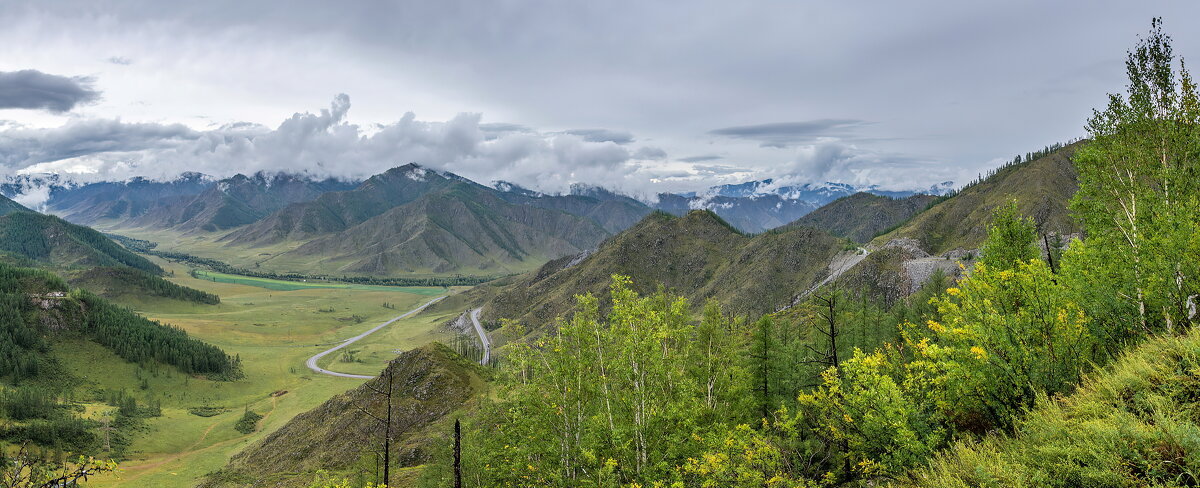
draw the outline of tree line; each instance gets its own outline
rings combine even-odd
[[[102,276],[106,279],[116,281],[122,285],[150,295],[196,303],[214,305],[220,303],[220,296],[177,284],[139,270],[131,268],[107,267],[99,267],[89,271],[89,275]]]

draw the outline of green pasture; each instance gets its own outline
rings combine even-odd
[[[309,289],[328,288],[367,291],[378,291],[401,292],[429,296],[434,296],[447,293],[446,289],[442,287],[411,287],[372,285],[317,281],[309,281],[299,282],[228,274],[204,270],[194,270],[200,279],[223,283],[231,283],[252,286],[280,291],[292,291]]]
[[[241,358],[246,378],[230,382],[214,381],[185,375],[167,366],[126,363],[103,347],[84,341],[59,346],[52,353],[89,388],[98,391],[125,391],[143,401],[156,398],[163,406],[163,417],[147,420],[147,430],[136,437],[120,473],[95,479],[88,486],[193,486],[204,474],[221,468],[232,455],[286,423],[290,418],[316,407],[333,396],[361,384],[363,380],[326,376],[309,371],[304,364],[308,357],[416,307],[440,293],[457,293],[465,288],[419,288],[357,285],[304,287],[300,289],[278,290],[244,282],[192,278],[184,265],[151,258],[170,272],[169,281],[219,295],[223,301],[217,305],[203,305],[151,297],[130,297],[119,301],[148,317],[180,328]],[[399,351],[411,349],[435,340],[447,341],[448,335],[436,327],[442,318],[419,315],[399,321],[354,345],[357,361],[343,364],[334,354],[321,364],[331,370],[375,375]],[[232,427],[247,408],[265,416],[258,431],[244,436]],[[194,407],[219,407],[225,411],[210,418],[188,413]]]

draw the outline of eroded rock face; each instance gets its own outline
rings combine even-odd
[[[888,241],[883,247],[884,249],[893,248],[900,249],[909,255],[912,259],[929,257],[931,255],[923,250],[920,244],[920,242],[912,238],[898,238]]]
[[[38,319],[47,331],[61,331],[69,329],[72,323],[78,323],[82,320],[82,303],[66,296],[66,293],[56,291],[43,294],[30,294],[28,297],[31,303],[39,310]]]

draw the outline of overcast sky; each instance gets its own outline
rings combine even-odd
[[[769,177],[791,182],[834,181],[912,190],[950,179],[961,183],[1015,155],[1079,136],[1092,109],[1124,86],[1124,54],[1160,15],[1179,55],[1200,57],[1200,9],[1196,2],[892,1],[670,2],[622,1],[250,2],[129,2],[0,2],[0,173],[59,172],[86,180],[147,176],[166,179],[186,170],[221,176],[267,169],[359,178],[412,161],[484,181],[506,180],[547,191],[561,191],[577,181],[643,194]]]

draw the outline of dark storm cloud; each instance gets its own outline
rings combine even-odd
[[[617,131],[605,129],[574,129],[565,131],[563,133],[580,136],[585,140],[591,142],[613,142],[619,144],[627,144],[635,141],[632,134],[626,131]]]
[[[119,120],[99,119],[73,120],[62,127],[46,129],[22,128],[0,131],[0,165],[10,169],[19,169],[36,164],[103,153],[119,153],[169,147],[181,141],[198,138],[200,134],[180,124],[167,125],[152,123],[124,123]]]
[[[814,142],[820,138],[848,138],[854,135],[855,130],[867,124],[863,121],[852,119],[820,119],[807,121],[772,123],[730,127],[709,131],[709,134],[728,137],[758,141],[765,147],[784,147],[798,144]]]
[[[699,155],[688,157],[678,159],[683,162],[693,163],[700,162],[712,161],[722,159],[722,157],[717,155]]]
[[[22,70],[10,72],[0,72],[0,109],[42,109],[57,113],[71,111],[75,106],[99,100],[100,92],[93,88],[94,79],[84,77],[68,77],[49,74],[34,70]]]

